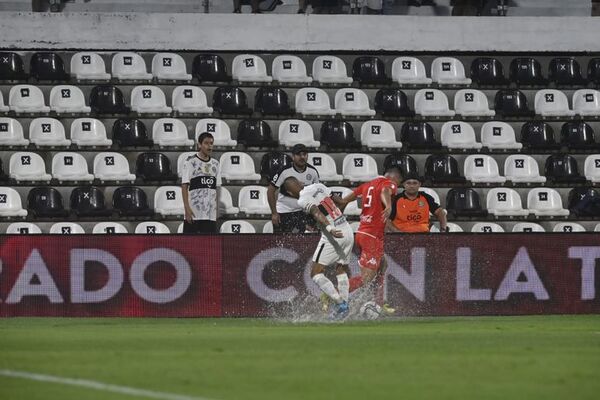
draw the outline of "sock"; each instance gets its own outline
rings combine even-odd
[[[361,275],[358,275],[349,279],[349,292],[353,292],[354,291],[360,287],[363,286],[363,280]]]
[[[318,285],[321,290],[335,302],[338,304],[343,303],[339,293],[336,290],[332,282],[322,273],[316,275],[312,278],[314,282]]]
[[[338,291],[342,299],[342,300],[347,302],[349,298],[349,293],[350,283],[348,277],[346,273],[341,274],[337,275],[337,281]]]

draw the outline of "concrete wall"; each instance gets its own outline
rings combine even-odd
[[[582,17],[532,17],[512,18],[490,17],[435,17],[379,16],[268,15],[121,13],[6,13],[0,13],[0,48],[30,49],[105,49],[227,51],[407,51],[499,51],[513,52],[522,51],[581,52],[600,51],[600,18]]]

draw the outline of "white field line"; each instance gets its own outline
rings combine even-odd
[[[200,397],[195,397],[135,388],[131,387],[108,384],[96,381],[70,378],[65,378],[56,376],[41,374],[19,371],[0,369],[0,376],[15,378],[19,378],[42,382],[47,382],[87,388],[101,391],[110,392],[133,396],[164,400],[209,400],[208,398]]]

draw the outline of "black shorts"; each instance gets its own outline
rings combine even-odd
[[[190,223],[184,221],[183,229],[183,233],[190,234],[217,234],[217,225],[216,221],[208,220],[194,220]]]
[[[280,218],[280,223],[278,227],[274,227],[274,232],[289,233],[305,233],[307,225],[314,228],[317,225],[313,218],[309,215],[302,211],[296,211],[298,212],[282,213],[279,214]]]

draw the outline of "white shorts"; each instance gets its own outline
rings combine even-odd
[[[333,238],[328,232],[323,232],[313,256],[313,262],[326,266],[337,264],[348,264],[354,241],[354,234],[350,225],[347,223],[337,228],[343,231],[344,237],[342,238]]]

